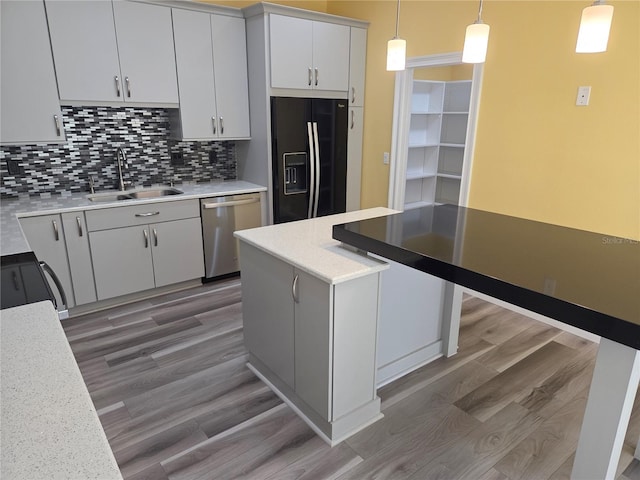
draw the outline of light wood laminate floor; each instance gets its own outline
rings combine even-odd
[[[125,479],[278,479],[386,479],[561,480],[569,477],[595,358],[596,346],[577,337],[474,298],[464,298],[459,354],[447,359],[441,358],[379,390],[385,418],[331,449],[246,368],[246,352],[243,345],[240,281],[235,278],[67,320],[63,325],[116,458]],[[619,480],[640,480],[640,463],[631,456],[640,432],[640,401],[637,397],[618,472]]]

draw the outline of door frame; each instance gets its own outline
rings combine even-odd
[[[389,182],[388,207],[397,210],[404,210],[404,199],[405,195],[409,129],[410,125],[411,100],[414,72],[415,68],[452,66],[462,64],[462,52],[447,53],[407,58],[405,70],[396,72],[395,80],[394,103]],[[468,121],[463,159],[463,165],[459,201],[459,205],[467,207],[474,154],[484,64],[474,64],[473,69]]]

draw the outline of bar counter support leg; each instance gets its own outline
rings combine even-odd
[[[614,479],[621,452],[624,439],[640,378],[640,351],[607,339],[601,338],[575,458],[571,476],[571,480],[598,479]],[[635,449],[638,457],[639,449]]]

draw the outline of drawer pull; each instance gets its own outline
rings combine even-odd
[[[55,241],[59,241],[59,231],[57,223],[54,219],[52,222],[54,233],[54,235]]]
[[[154,227],[153,231],[154,237],[154,246],[157,247],[158,245],[158,234],[156,229]]]
[[[78,215],[76,218],[78,229],[79,236],[82,237],[83,235],[83,230],[80,217]]]
[[[298,290],[298,283],[299,277],[300,276],[296,275],[293,280],[292,287],[292,296],[295,303],[299,303]]]
[[[137,217],[148,217],[152,216],[159,215],[160,212],[158,211],[154,212],[136,213],[135,216]]]
[[[144,244],[145,248],[148,248],[149,244],[149,240],[147,231],[145,228],[143,231],[144,240]]]

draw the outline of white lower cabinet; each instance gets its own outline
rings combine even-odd
[[[250,354],[250,365],[302,412],[307,422],[331,444],[335,444],[380,416],[380,402],[375,391],[375,361],[379,272],[356,278],[337,284],[330,284],[241,240],[240,251],[243,297],[243,315],[245,344]]]
[[[52,269],[60,281],[65,293],[68,308],[96,301],[96,295],[87,233],[84,212],[68,212],[61,214],[55,214],[20,218],[20,224],[29,245],[39,260],[47,263]],[[60,307],[61,299],[54,285],[52,291]]]
[[[199,278],[204,275],[204,263],[201,226],[198,200],[180,201],[87,211],[87,219],[98,301],[106,299]]]

